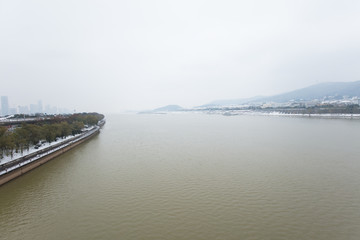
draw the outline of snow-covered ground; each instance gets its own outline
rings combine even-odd
[[[308,114],[304,114],[286,113],[275,111],[269,112],[271,111],[262,111],[242,110],[210,110],[208,111],[201,111],[201,112],[209,114],[219,114],[227,116],[245,115],[266,116],[280,116],[307,117],[328,118],[336,118],[349,119],[351,118],[356,119],[360,119],[360,114],[312,114],[314,113]]]
[[[307,114],[303,113],[305,114],[286,113],[278,111],[258,111],[243,109],[245,110],[229,110],[225,108],[223,109],[198,109],[190,111],[177,111],[159,112],[155,112],[141,113],[144,114],[216,114],[228,116],[246,115],[261,116],[278,116],[301,117],[309,117],[326,118],[330,118],[339,119],[337,118],[346,119],[360,119],[360,114],[313,114],[315,113]]]
[[[16,159],[30,154],[43,149],[47,147],[52,146],[59,143],[66,141],[66,140],[74,138],[82,134],[77,134],[74,136],[70,135],[65,138],[62,139],[62,138],[50,143],[47,142],[43,144],[37,149],[35,149],[35,146],[32,146],[28,149],[30,150],[24,150],[22,154],[20,152],[18,153],[13,153],[13,156],[4,156],[4,158],[2,159],[0,159],[0,164],[3,164]]]
[[[0,117],[0,121],[4,121],[9,119],[10,118],[14,116],[12,115],[4,117]]]
[[[8,116],[6,117],[2,117],[0,118],[0,122],[9,123],[25,122],[30,121],[39,121],[44,120],[51,119],[50,117],[34,118],[18,118],[12,119],[10,118],[14,116]]]
[[[24,150],[23,154],[19,153],[14,153],[13,156],[14,157],[6,156],[2,159],[0,159],[0,165],[3,164],[13,161],[17,160],[19,158],[23,157],[32,153],[40,152],[42,150],[46,148],[48,148],[57,144],[60,144],[60,146],[57,147],[45,152],[40,154],[41,153],[38,154],[34,157],[25,161],[20,164],[0,172],[0,175],[17,168],[27,164],[27,163],[31,162],[51,153],[67,146],[84,138],[85,138],[93,133],[99,129],[98,125],[93,127],[91,127],[84,129],[84,133],[78,134],[74,136],[69,136],[63,139],[58,139],[58,140],[51,143],[45,143],[41,145],[38,149],[35,149],[33,145],[29,150],[30,151]],[[61,144],[63,142],[72,139],[74,140],[61,145]]]

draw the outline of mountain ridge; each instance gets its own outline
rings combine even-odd
[[[157,108],[151,111],[158,112],[164,112],[179,111],[183,110],[184,109],[180,106],[178,105],[174,105],[175,104],[171,105],[167,105],[162,107]]]
[[[250,98],[236,99],[230,99],[216,100],[211,102],[207,104],[202,105],[202,107],[214,106],[233,105],[246,104],[264,102],[271,102],[282,103],[287,102],[292,100],[299,101],[309,101],[317,99],[323,99],[327,97],[340,98],[345,96],[352,97],[360,97],[360,81],[355,81],[351,82],[329,82],[321,83],[298,89],[280,94],[275,95],[271,96],[259,96]]]

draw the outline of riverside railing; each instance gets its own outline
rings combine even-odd
[[[8,162],[0,165],[0,175],[6,174],[6,173],[15,169],[21,167],[42,157],[56,151],[61,149],[69,145],[85,138],[91,135],[99,130],[100,128],[101,127],[97,126],[92,129],[80,135],[53,145],[37,151],[26,155]]]

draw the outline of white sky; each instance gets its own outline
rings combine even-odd
[[[117,112],[128,110],[150,109],[169,104],[178,104],[185,107],[201,105],[217,99],[241,98],[259,95],[272,95],[322,82],[335,81],[355,81],[360,79],[360,0],[324,0],[272,1],[250,0],[246,1],[234,0],[209,1],[201,0],[163,0],[159,1],[145,0],[122,1],[118,0],[50,0],[0,0],[0,94],[9,96],[10,105],[16,106],[36,102],[40,99],[46,104],[61,106],[80,111]]]

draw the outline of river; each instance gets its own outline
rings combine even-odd
[[[168,239],[224,240],[231,239],[325,239],[360,239],[360,120],[257,116],[231,116],[195,114],[136,115],[107,115],[107,122],[100,134],[83,144],[40,167],[0,187],[0,239],[56,239],[95,239],[149,239],[153,240]]]

